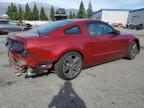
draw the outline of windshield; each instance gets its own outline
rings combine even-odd
[[[47,33],[52,32],[52,31],[64,26],[68,25],[72,23],[72,21],[67,21],[61,20],[63,21],[59,21],[51,22],[47,24],[40,26],[37,28],[31,29],[30,31],[34,33],[47,34]]]
[[[12,20],[11,21],[10,19],[9,24],[14,25],[18,25],[18,23],[16,21]]]

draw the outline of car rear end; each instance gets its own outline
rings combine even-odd
[[[15,35],[17,34],[13,33],[10,33],[7,39],[6,46],[8,49],[8,53],[9,59],[11,66],[15,68],[17,70],[19,71],[17,72],[28,74],[28,72],[30,70],[32,72],[38,68],[39,64],[30,53],[28,50],[27,45],[27,38],[19,37]],[[46,69],[46,66],[42,68],[42,69]],[[29,73],[29,74],[33,74],[31,73]]]
[[[59,39],[60,38],[55,38],[55,36],[51,35],[54,31],[62,27],[70,24],[74,22],[72,21],[57,21],[59,22],[54,22],[47,24],[44,25],[25,32],[9,33],[6,44],[6,46],[8,49],[8,54],[11,65],[20,72],[22,73],[26,73],[29,76],[33,76],[33,75],[41,73],[46,72],[52,68],[53,64],[58,58],[59,50],[55,50],[55,48],[58,49],[57,44],[59,42],[61,43]]]
[[[8,53],[10,64],[15,68],[20,71],[23,71],[23,67],[27,65],[28,61],[27,63],[27,59],[24,58],[27,56],[27,52],[25,51],[26,47],[26,42],[22,41],[20,41],[22,40],[15,37],[12,37],[12,36],[10,33],[7,39],[6,46],[8,49]]]

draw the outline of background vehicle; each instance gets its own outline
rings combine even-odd
[[[60,8],[56,10],[56,14],[66,14],[66,10],[62,8]]]
[[[123,28],[125,26],[121,23],[115,23],[114,22],[113,27],[118,27]]]
[[[45,70],[49,70],[54,68],[55,71],[58,76],[65,80],[71,80],[77,77],[81,73],[81,69],[85,68],[113,60],[121,58],[134,59],[140,50],[139,40],[132,35],[122,34],[116,30],[106,23],[100,21],[94,20],[84,20],[74,19],[72,20],[68,20],[56,21],[39,27],[25,32],[19,33],[13,33],[9,34],[6,45],[9,51],[9,56],[11,64],[17,69],[25,73],[29,76],[41,73]]]
[[[65,9],[61,8],[60,8],[56,10],[55,19],[56,20],[63,20],[68,18],[68,16]]]
[[[143,24],[133,25],[135,24],[130,24],[128,25],[127,23],[126,28],[131,29],[142,30],[144,27],[144,25]]]
[[[32,25],[28,24],[20,24],[13,20],[1,19],[0,20],[0,34],[8,34],[9,32],[22,31],[28,30],[31,29]]]

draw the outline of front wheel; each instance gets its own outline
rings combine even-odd
[[[134,41],[133,41],[130,46],[128,50],[128,54],[126,58],[129,60],[131,60],[135,58],[135,57],[138,53],[138,46],[136,42]]]
[[[70,80],[74,79],[80,74],[82,67],[82,56],[77,52],[73,51],[68,53],[67,53],[63,55],[60,59],[54,66],[55,71],[57,75],[61,78],[65,80]]]

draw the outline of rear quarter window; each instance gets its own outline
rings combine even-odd
[[[65,30],[64,29],[64,34],[81,34],[81,30],[79,26],[73,26],[75,27],[71,27]]]

